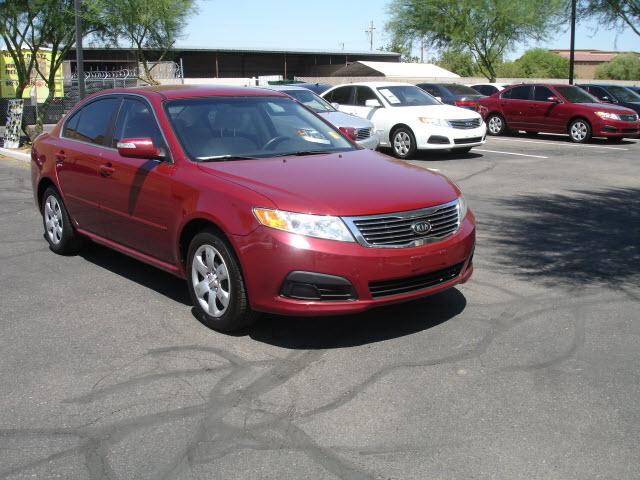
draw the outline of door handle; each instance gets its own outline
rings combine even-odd
[[[99,174],[103,177],[107,177],[111,175],[115,172],[115,169],[113,168],[111,163],[107,163],[99,166]]]

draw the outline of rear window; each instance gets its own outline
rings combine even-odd
[[[477,91],[470,87],[464,85],[458,84],[445,84],[444,87],[450,92],[455,95],[478,95],[478,91]]]

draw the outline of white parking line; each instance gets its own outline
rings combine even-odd
[[[593,145],[587,145],[570,143],[554,142],[539,141],[535,140],[515,139],[496,137],[492,137],[493,139],[521,143],[531,143],[549,145],[560,146],[573,147],[592,148],[601,149],[618,150],[627,151],[630,149],[620,147],[616,147]]]
[[[526,154],[512,152],[496,151],[492,150],[478,149],[476,148],[472,151],[491,153],[496,153],[500,154],[511,155],[527,157],[544,159],[548,159],[550,157],[545,156]]]

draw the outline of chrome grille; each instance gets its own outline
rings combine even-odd
[[[360,128],[356,130],[356,140],[362,140],[366,139],[370,137],[372,132],[372,128]]]
[[[638,115],[634,114],[619,114],[620,117],[622,121],[633,122],[638,120]]]
[[[344,217],[345,221],[360,244],[369,247],[394,248],[414,246],[437,241],[449,236],[459,229],[460,223],[458,205],[458,200],[446,204],[418,210],[386,214],[356,217]],[[431,226],[426,233],[417,233],[415,225],[426,221]]]
[[[463,129],[467,129],[476,128],[480,126],[482,121],[480,118],[474,118],[470,119],[447,120],[452,128]]]

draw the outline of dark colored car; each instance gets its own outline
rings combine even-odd
[[[637,113],[640,113],[640,95],[631,89],[624,86],[605,84],[581,84],[580,87],[603,102],[610,103],[632,109]]]
[[[46,239],[54,253],[67,254],[78,251],[86,238],[186,279],[197,317],[211,328],[228,332],[252,323],[259,311],[293,315],[326,315],[359,312],[375,306],[416,299],[467,281],[473,270],[472,260],[475,243],[475,220],[456,185],[440,174],[358,147],[327,122],[291,98],[279,92],[253,88],[174,86],[162,86],[139,89],[116,89],[95,94],[78,104],[51,132],[40,135],[33,144],[31,165],[34,196],[43,216]]]
[[[319,95],[330,89],[334,85],[322,83],[308,83],[303,82],[299,83],[281,84],[284,85],[291,85],[308,89]]]
[[[635,92],[636,93],[640,94],[640,86],[630,86],[626,87],[628,88]]]
[[[416,85],[421,88],[434,97],[443,103],[474,110],[476,110],[478,101],[485,96],[472,88],[464,85],[453,83],[421,83]]]
[[[638,116],[633,110],[610,104],[603,103],[579,87],[568,85],[536,84],[524,84],[511,87],[493,95],[480,100],[478,108],[487,124],[488,133],[492,135],[501,135],[510,130],[523,130],[529,132],[542,132],[568,134],[573,142],[584,143],[589,141],[592,136],[605,137],[615,141],[627,137],[638,137],[640,126]]]
[[[470,88],[474,89],[479,93],[485,96],[489,96],[502,90],[511,85],[507,83],[482,83],[478,84],[470,85]]]

